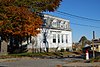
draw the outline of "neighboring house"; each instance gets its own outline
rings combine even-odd
[[[41,30],[40,35],[39,33],[35,39],[35,41],[36,41],[34,46],[32,47],[40,50],[37,51],[41,50],[39,51],[47,51],[52,52],[50,51],[55,51],[63,49],[66,50],[66,49],[71,51],[72,49],[72,32],[70,26],[69,20],[64,19],[57,17],[45,14],[44,17],[44,22],[45,22],[40,30]],[[31,45],[28,45],[28,49],[30,46]]]
[[[100,39],[95,39],[93,40],[94,44],[94,50],[98,52],[100,52]],[[91,49],[93,50],[93,45],[91,45]]]

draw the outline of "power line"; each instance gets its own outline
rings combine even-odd
[[[92,27],[96,28],[100,28],[100,27],[89,25],[80,24],[74,23],[70,23],[72,24],[82,26]]]
[[[79,18],[84,19],[95,21],[99,21],[100,23],[100,20],[88,18],[86,17],[79,16],[72,14],[66,12],[58,11],[56,12],[66,15],[68,15]]]
[[[100,23],[100,20],[93,19],[82,17],[71,14],[60,11],[56,11],[60,14],[63,15],[68,15],[79,18],[84,19],[95,21],[99,21]],[[82,24],[76,23],[72,23],[71,21],[71,24],[80,26],[84,26],[96,28],[100,28],[100,27],[89,25]]]
[[[100,20],[88,18],[75,15],[64,12],[60,11],[56,11],[59,13],[64,15],[68,15],[79,18],[89,20],[96,21],[100,22]],[[70,23],[74,25],[84,26],[96,28],[100,28],[100,27],[89,25],[82,24],[74,23]]]

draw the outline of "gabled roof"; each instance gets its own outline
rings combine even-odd
[[[71,22],[67,19],[66,19],[59,17],[47,14],[44,14],[45,18],[46,16],[50,17],[63,20],[64,21]]]
[[[54,16],[46,14],[44,14],[44,23],[42,27],[42,28],[46,28],[53,29],[62,30],[71,31],[70,24],[69,25],[69,20],[68,20]]]
[[[94,39],[94,41],[93,39],[94,43],[100,43],[100,39]]]

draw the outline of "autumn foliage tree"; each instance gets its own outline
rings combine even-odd
[[[40,29],[43,23],[43,21],[39,15],[39,13],[49,11],[49,12],[53,11],[52,12],[56,10],[59,7],[61,0],[0,0],[0,36],[2,36],[2,40],[3,39],[7,41],[9,41],[9,38],[12,37],[14,38],[19,37],[17,38],[21,37],[20,38],[32,35],[32,36],[36,36],[40,31],[39,29]]]

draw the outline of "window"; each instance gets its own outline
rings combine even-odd
[[[57,28],[57,20],[55,20],[57,19],[53,20],[52,25],[53,28]]]
[[[61,29],[65,29],[65,22],[63,21],[60,22],[60,27]]]
[[[68,35],[66,33],[66,43],[68,43]]]
[[[61,20],[57,20],[57,28],[60,28],[60,24]]]
[[[62,36],[62,44],[64,42],[63,37],[63,33]]]
[[[56,39],[53,39],[53,43],[56,43]]]
[[[58,43],[60,43],[60,35],[58,33]]]
[[[53,34],[53,43],[56,43],[56,34]]]

